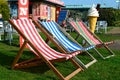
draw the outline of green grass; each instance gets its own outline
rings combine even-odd
[[[25,69],[11,70],[11,66],[12,62],[14,59],[19,49],[18,45],[18,37],[15,37],[12,43],[12,46],[9,45],[3,42],[0,42],[0,80],[59,80],[57,76],[53,73],[53,71],[48,68],[47,65],[43,65],[35,67]],[[104,60],[98,57],[95,58],[98,60],[98,61],[87,69],[81,72],[72,78],[71,80],[120,80],[119,73],[120,75],[120,67],[119,69],[120,63],[120,50],[112,50],[114,51],[116,56],[112,57],[108,59]],[[66,75],[72,71],[74,69],[70,62],[66,61],[68,62],[60,63],[55,63],[55,66],[65,75]],[[96,34],[104,41],[109,40],[120,40],[120,36],[115,36],[113,34],[111,38],[111,35],[100,34]],[[34,57],[34,55],[29,50],[25,49],[23,55],[21,57],[20,61],[21,61]],[[53,45],[52,47],[55,49],[56,49]],[[72,34],[74,34],[73,32]]]

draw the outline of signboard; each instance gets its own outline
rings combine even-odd
[[[29,8],[28,5],[29,7],[29,0],[18,0],[18,6],[19,4],[18,9],[18,18],[28,18],[29,14],[29,10],[28,12]],[[24,41],[22,37],[20,35],[20,47],[21,47]]]
[[[19,7],[18,12],[18,18],[28,18],[29,14],[28,16],[29,12],[29,8],[28,10],[29,2],[29,0],[18,0],[19,2],[18,3]]]

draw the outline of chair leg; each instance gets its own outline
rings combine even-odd
[[[51,62],[47,60],[46,63],[50,68],[51,69],[55,72],[55,73],[61,80],[65,80],[63,75],[57,70]]]
[[[96,49],[94,47],[94,49],[99,56],[103,59],[105,59],[101,53]]]
[[[90,63],[85,64],[79,59],[76,57],[74,57],[75,61],[80,65],[81,65],[83,69],[86,69],[90,66],[96,62],[98,61],[90,54],[86,51],[86,54],[90,57],[92,61],[88,62]]]
[[[27,41],[24,41],[24,42],[19,51],[17,55],[12,64],[12,68],[13,70],[16,63],[17,63],[20,58],[20,57],[22,54],[25,47],[26,47]]]
[[[87,51],[86,50],[86,54],[90,57],[92,61],[85,65],[86,67],[87,68],[96,62],[98,61]]]
[[[61,80],[68,80],[72,77],[78,73],[83,70],[80,66],[79,68],[79,65],[76,63],[73,62],[75,61],[73,59],[69,59],[74,63],[74,65],[76,65],[77,68],[78,66],[78,68],[70,74],[68,76],[64,77],[57,69],[58,68],[55,68],[53,64],[49,61],[46,62],[46,63],[56,74]]]
[[[107,48],[109,47],[105,45],[105,48],[112,54],[104,58],[109,58],[115,56],[114,52],[109,48]]]
[[[1,33],[0,35],[0,42],[1,40]]]
[[[106,45],[105,47],[111,54],[111,55],[104,57],[98,50],[94,48],[94,49],[97,53],[102,59],[110,58],[110,57],[114,56],[113,50],[112,52]]]
[[[36,58],[38,57],[28,60],[15,64],[14,69],[25,68],[27,68],[36,66],[46,63],[40,58]]]

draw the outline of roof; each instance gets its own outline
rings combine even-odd
[[[64,2],[63,2],[60,0],[43,0],[46,1],[56,4],[63,6],[64,6]]]
[[[63,6],[62,7],[64,6],[64,2],[63,2],[60,0],[30,0],[31,2],[40,1],[41,2],[42,1],[48,3],[46,4],[51,4],[57,6],[55,5],[59,6]],[[11,2],[15,1],[19,1],[17,0],[8,0],[9,2],[12,1]]]
[[[90,8],[92,6],[90,5],[65,5],[64,9],[65,8],[74,9],[80,9],[83,8],[81,9],[86,8]],[[101,8],[112,8],[110,7],[106,7],[105,5],[101,5]]]

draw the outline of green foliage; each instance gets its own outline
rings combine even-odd
[[[9,9],[7,0],[0,0],[0,12],[2,15],[4,20],[8,20],[10,17],[10,10]]]
[[[70,12],[71,17],[75,20],[78,18],[81,19],[82,17],[82,13],[78,10],[69,10]]]
[[[120,10],[114,9],[101,9],[99,13],[100,13],[99,21],[100,20],[106,20],[108,22],[109,26],[120,26]]]
[[[98,20],[104,20],[108,22],[108,26],[115,26],[119,27],[120,25],[120,10],[111,8],[107,9],[100,9],[99,14],[100,14],[100,18],[99,16]],[[84,20],[82,21],[87,21],[88,20],[87,13],[89,12],[85,11],[81,12],[78,10],[70,10],[70,13],[73,19],[75,20],[77,18]]]
[[[116,21],[113,22],[113,23],[115,26],[120,27],[120,20]]]

